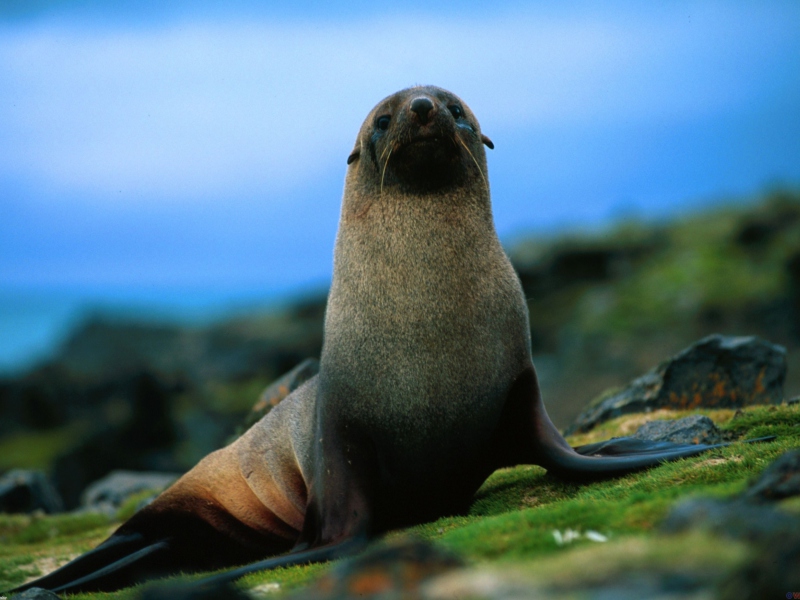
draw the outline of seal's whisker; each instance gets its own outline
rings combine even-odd
[[[383,161],[384,156],[387,152],[391,153],[392,150],[393,152],[393,146],[388,144],[381,154],[379,161]]]
[[[382,195],[383,190],[383,186],[386,168],[388,165],[389,159],[393,150],[394,149],[390,148],[385,162],[382,171],[380,185],[380,194]]]
[[[456,134],[454,137],[464,148],[471,158],[479,172],[488,191],[488,183],[484,173],[480,166],[478,162],[469,148],[463,140]]]

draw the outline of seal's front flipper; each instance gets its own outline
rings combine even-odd
[[[257,572],[298,565],[325,562],[352,555],[363,549],[367,543],[367,539],[364,535],[359,537],[347,539],[337,543],[311,549],[305,549],[301,551],[293,551],[287,554],[253,563],[222,573],[205,578],[193,583],[200,588],[211,587],[232,583],[246,575]]]
[[[140,582],[144,573],[151,573],[159,567],[169,546],[168,540],[147,542],[142,534],[132,533],[112,536],[97,547],[44,577],[14,589],[11,593],[18,593],[33,587],[43,588],[58,593],[65,592],[69,593],[97,591],[122,588]]]
[[[198,592],[231,583],[248,574],[287,566],[325,562],[354,554],[364,548],[372,534],[372,503],[369,491],[369,481],[376,468],[369,447],[360,446],[357,439],[339,439],[335,430],[319,438],[320,444],[314,447],[316,452],[326,452],[324,462],[321,456],[315,464],[324,465],[316,474],[306,509],[303,529],[297,542],[291,552],[256,562],[196,581]],[[348,458],[343,449],[358,449]],[[326,441],[331,443],[326,449],[322,447]]]
[[[39,587],[59,593],[111,591],[143,582],[148,579],[173,575],[178,573],[220,569],[245,564],[287,551],[293,542],[270,532],[257,531],[238,520],[209,496],[192,495],[186,486],[176,484],[120,526],[116,532],[94,549],[80,556],[52,573],[18,588],[14,592],[22,591],[31,587]]]

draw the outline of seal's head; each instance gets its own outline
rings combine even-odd
[[[348,182],[352,179],[362,193],[381,194],[387,191],[394,193],[428,194],[468,185],[476,175],[485,181],[486,163],[482,144],[493,147],[489,138],[481,134],[479,125],[473,113],[462,100],[450,92],[434,86],[419,86],[402,90],[384,99],[370,112],[361,128],[355,147],[347,161],[349,165]]]

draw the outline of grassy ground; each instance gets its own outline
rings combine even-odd
[[[750,408],[737,416],[731,411],[705,411],[718,425],[744,439],[772,435],[779,437],[771,443],[735,445],[639,473],[597,483],[580,485],[557,480],[535,466],[521,466],[495,472],[478,492],[469,515],[445,518],[401,532],[390,533],[390,538],[411,533],[449,548],[476,565],[520,570],[551,584],[604,577],[632,569],[657,567],[672,570],[722,574],[748,557],[746,545],[719,541],[702,534],[667,537],[655,534],[659,523],[679,500],[692,496],[734,496],[779,455],[800,445],[800,405]],[[99,515],[26,516],[0,516],[0,589],[7,589],[52,568],[99,543],[118,523]],[[276,581],[282,590],[291,590],[314,579],[329,566],[315,565],[250,575],[241,584],[248,587]],[[597,431],[570,439],[575,445],[627,433],[644,420],[642,415],[629,415],[603,425]],[[559,546],[553,531],[595,531],[609,539],[601,544],[584,537]],[[74,598],[132,598],[132,589],[109,594],[84,594]],[[690,414],[660,411],[647,418],[674,418]],[[800,511],[800,501],[785,502],[785,509]],[[584,567],[588,560],[593,566],[590,572]]]

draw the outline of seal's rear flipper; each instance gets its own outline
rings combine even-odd
[[[158,566],[169,547],[168,539],[152,542],[146,541],[143,535],[136,533],[113,535],[97,547],[44,577],[11,590],[12,593],[19,593],[33,587],[43,588],[58,593],[88,592],[122,588],[140,582],[143,574],[159,570]]]
[[[556,446],[541,448],[538,463],[556,475],[567,479],[588,480],[605,477],[621,475],[655,466],[662,463],[698,455],[707,451],[728,446],[729,442],[711,445],[695,444],[678,444],[667,442],[656,442],[631,438],[618,438],[603,442],[582,446],[575,449]],[[776,438],[773,436],[745,441],[747,443],[769,441]]]
[[[535,371],[532,364],[517,378],[511,389],[495,435],[495,455],[500,466],[508,466],[518,464],[538,464],[558,477],[582,481],[617,476],[659,465],[665,462],[694,456],[713,449],[724,447],[729,444],[702,445],[647,441],[633,438],[618,438],[603,442],[572,448],[551,421],[542,402]],[[752,441],[767,441],[774,438],[760,438]]]
[[[669,442],[644,440],[631,437],[622,437],[580,446],[573,448],[576,453],[586,456],[610,456],[657,455],[665,453],[684,451],[698,453],[712,449],[729,446],[731,443],[723,443],[707,445],[703,444],[680,444]],[[764,442],[774,440],[776,436],[769,436],[745,441],[742,443],[749,443]]]

